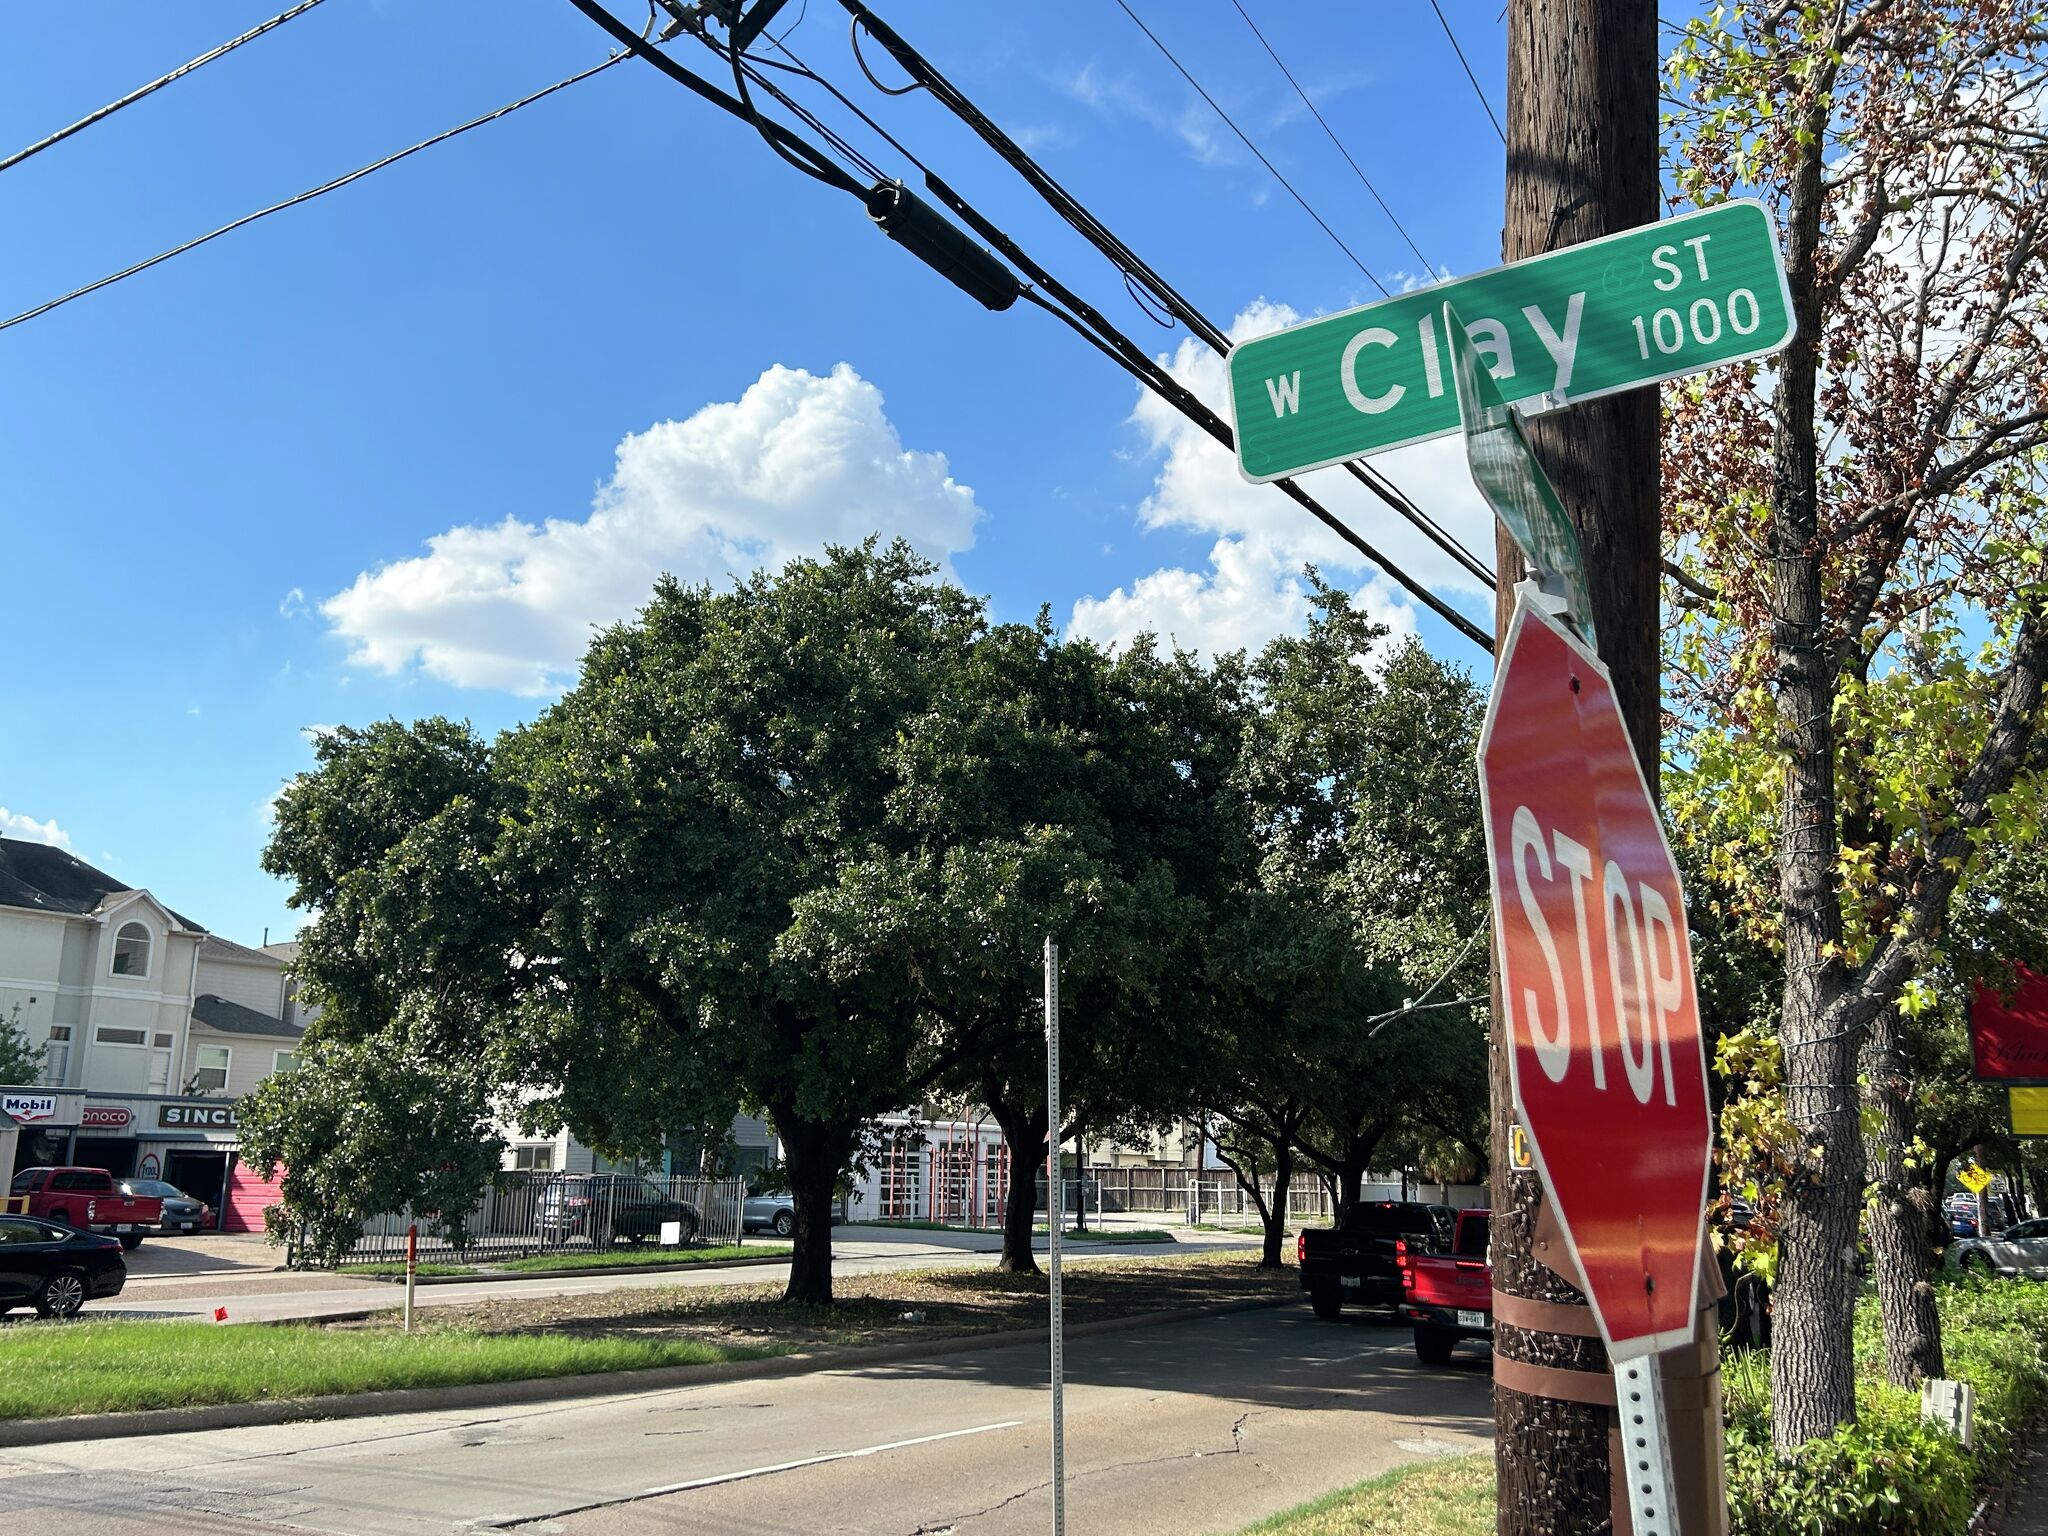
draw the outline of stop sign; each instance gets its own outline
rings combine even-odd
[[[1517,606],[1501,656],[1478,755],[1515,1110],[1530,1139],[1539,1173],[1577,1258],[1610,1356],[1618,1361],[1684,1345],[1694,1338],[1711,1128],[1694,976],[1680,879],[1603,665],[1577,638],[1525,601]]]

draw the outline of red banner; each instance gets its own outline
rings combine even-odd
[[[2020,968],[2018,990],[2010,999],[2003,999],[1995,989],[1979,985],[1969,1013],[1976,1076],[1982,1080],[2048,1083],[2048,979]]]

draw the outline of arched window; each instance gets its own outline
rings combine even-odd
[[[148,928],[140,922],[129,922],[119,929],[115,942],[111,974],[119,976],[146,977],[149,970],[151,938]]]

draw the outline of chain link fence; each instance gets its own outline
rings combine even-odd
[[[398,1263],[404,1260],[408,1226],[418,1221],[420,1262],[478,1264],[556,1253],[589,1253],[642,1248],[739,1244],[750,1224],[766,1234],[786,1229],[789,1221],[776,1222],[788,1196],[755,1196],[751,1210],[743,1179],[663,1178],[618,1173],[582,1174],[508,1172],[499,1176],[475,1207],[452,1222],[437,1213],[397,1212],[373,1219],[341,1262],[344,1266]]]

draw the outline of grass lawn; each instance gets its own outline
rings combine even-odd
[[[350,1391],[441,1386],[755,1358],[787,1351],[771,1342],[740,1346],[693,1339],[596,1338],[557,1334],[495,1334],[434,1327],[407,1337],[393,1328],[379,1331],[255,1324],[234,1326],[170,1321],[87,1321],[61,1324],[16,1324],[0,1333],[7,1369],[0,1373],[0,1419],[38,1418],[83,1413],[297,1398]]]
[[[350,1275],[363,1275],[377,1277],[403,1277],[406,1267],[401,1263],[382,1263],[348,1267],[338,1273]],[[422,1262],[417,1267],[417,1274],[421,1276],[468,1276],[476,1272],[472,1266]]]
[[[584,1251],[552,1253],[508,1261],[492,1268],[514,1272],[572,1269],[583,1270],[631,1269],[653,1265],[728,1263],[738,1259],[788,1258],[792,1246],[776,1242],[664,1250]]]
[[[692,1339],[731,1345],[771,1344],[816,1349],[954,1337],[1045,1326],[1047,1277],[1003,1273],[984,1263],[968,1266],[838,1276],[829,1306],[794,1306],[783,1302],[780,1279],[764,1283],[644,1287],[568,1296],[496,1295],[427,1309],[424,1327],[492,1333],[548,1333],[597,1338]],[[1260,1271],[1254,1254],[1172,1253],[1139,1257],[1077,1256],[1062,1278],[1068,1324],[1266,1298],[1298,1299],[1298,1278],[1292,1267]],[[382,1333],[396,1329],[395,1313],[385,1312],[363,1321],[335,1326]]]
[[[1114,1244],[1169,1243],[1176,1241],[1171,1233],[1158,1229],[1099,1229],[1091,1228],[1084,1231],[1063,1230],[1063,1243]],[[1034,1230],[1042,1235],[1046,1230],[1042,1227]]]
[[[1426,1462],[1398,1469],[1282,1513],[1245,1529],[1241,1536],[1418,1536],[1491,1536],[1496,1527],[1494,1468],[1490,1453]]]

